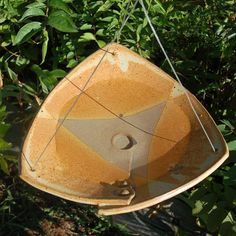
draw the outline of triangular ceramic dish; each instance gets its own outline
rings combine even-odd
[[[217,151],[213,151],[202,130],[190,106],[182,87],[166,73],[151,63],[125,47],[118,44],[110,44],[103,50],[99,50],[86,59],[64,78],[49,95],[39,111],[31,127],[24,143],[21,161],[20,177],[30,184],[42,190],[72,201],[99,205],[101,214],[109,215],[133,211],[156,204],[174,196],[197,184],[220,166],[228,156],[227,146],[221,134],[209,114],[196,98],[188,92],[192,102]]]

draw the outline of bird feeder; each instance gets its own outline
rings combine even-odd
[[[57,85],[44,102],[34,120],[23,145],[20,169],[20,177],[34,187],[62,198],[81,203],[98,205],[99,213],[105,215],[110,215],[134,211],[157,204],[178,194],[197,184],[218,168],[228,156],[227,146],[213,119],[199,101],[170,76],[159,68],[140,56],[123,46],[113,43],[97,51],[86,59],[74,69]],[[216,150],[212,149],[188,101],[189,97]]]

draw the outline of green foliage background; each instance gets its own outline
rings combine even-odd
[[[7,138],[7,133],[16,123],[22,127],[23,135],[32,118],[42,102],[59,81],[73,68],[94,51],[110,42],[118,28],[126,12],[126,1],[120,0],[108,0],[104,1],[86,0],[77,1],[71,0],[26,0],[0,0],[0,82],[2,86],[0,93],[0,161],[1,180],[0,209],[0,233],[9,228],[16,215],[14,205],[17,201],[22,204],[21,200],[15,200],[19,198],[26,199],[15,185],[19,182],[16,174],[17,160],[11,144]],[[153,22],[168,53],[183,83],[207,108],[219,126],[227,141],[230,149],[230,157],[223,166],[210,177],[197,186],[179,196],[190,205],[199,225],[206,228],[211,234],[230,235],[236,234],[236,129],[236,37],[236,2],[232,0],[192,0],[187,1],[173,0],[144,0]],[[156,64],[170,74],[172,73],[152,34],[139,4],[121,34],[120,42]],[[101,219],[94,218],[103,225]],[[112,226],[106,222],[107,229]]]

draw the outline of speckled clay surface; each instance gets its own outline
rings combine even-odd
[[[118,44],[112,44],[107,46],[109,50],[82,94],[80,94],[87,81],[104,54],[104,50],[99,50],[85,60],[66,76],[49,95],[38,113],[30,129],[23,147],[23,153],[35,170],[31,171],[25,159],[21,158],[20,177],[30,184],[40,189],[58,196],[81,203],[98,204],[100,208],[99,213],[107,215],[134,211],[158,203],[174,196],[198,183],[220,166],[228,155],[227,145],[211,117],[195,97],[189,93],[192,101],[217,151],[213,152],[190,107],[183,90],[176,81],[160,69],[143,58],[126,48]],[[54,137],[55,131],[73,105],[73,108]],[[128,185],[124,186],[116,185],[117,181],[127,180]],[[45,152],[40,156],[51,137],[53,137]]]

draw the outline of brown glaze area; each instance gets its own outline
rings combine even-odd
[[[107,106],[112,110],[115,109],[115,112],[119,113],[123,111],[122,108],[130,114],[150,106],[163,99],[167,99],[175,82],[169,77],[169,76],[149,62],[141,63],[137,63],[131,60],[129,61],[127,71],[122,71],[119,67],[119,55],[118,52],[115,56],[107,55],[107,59],[102,62],[84,90],[95,99]],[[61,117],[72,102],[81,92],[79,89],[66,80],[63,80],[56,89],[52,91],[47,100],[44,107],[55,117]],[[83,62],[68,75],[67,78],[72,81],[75,85],[81,89],[85,87],[84,86],[96,65],[89,67],[90,63]],[[78,109],[80,118],[81,116],[94,118],[93,115],[100,117],[105,110],[100,109],[96,106],[97,111],[95,113],[91,108],[95,105],[90,100],[83,95],[81,98],[88,106],[87,108],[80,100],[81,109]],[[138,55],[125,48],[121,48],[125,51],[120,54],[128,57],[131,56],[136,60],[137,56]],[[101,57],[103,55],[103,51],[99,51],[88,58],[94,60]],[[74,111],[77,112],[74,108],[69,116],[73,117]],[[80,72],[80,68],[84,65],[86,69],[85,69]],[[118,50],[122,50],[117,45],[113,45]],[[105,116],[111,117],[112,116],[105,112]],[[117,64],[111,64],[110,60]],[[159,101],[154,101],[156,97]],[[86,114],[86,109],[88,109],[88,114]],[[121,105],[118,104],[120,100]]]
[[[120,115],[123,117],[144,110],[157,104],[164,100],[166,96],[166,92],[157,88],[148,86],[150,85],[136,81],[128,80],[123,78],[119,78],[112,80],[106,80],[98,82],[90,87],[86,90],[86,94],[83,94],[78,102],[69,115],[68,118],[73,119],[81,119],[114,118],[114,115],[109,112],[103,107],[104,106],[115,113],[115,114]],[[74,102],[77,97],[75,97],[68,101],[62,109],[60,117],[63,117],[68,110]],[[91,96],[103,106],[101,106],[90,98]],[[111,94],[110,91],[114,91]],[[90,96],[86,96],[87,93]]]
[[[31,172],[28,165],[23,156],[21,160],[20,176],[29,183],[38,188],[64,198],[79,202],[108,205],[102,213],[108,215],[137,210],[165,200],[193,186],[215,170],[228,156],[228,150],[226,144],[211,117],[197,99],[189,93],[192,101],[205,127],[218,151],[214,154],[193,113],[185,96],[178,92],[172,93],[172,89],[175,83],[168,75],[150,63],[121,45],[113,44],[109,50],[116,51],[115,56],[108,53],[86,88],[86,93],[121,117],[131,115],[168,100],[161,118],[154,131],[155,135],[169,138],[172,142],[153,135],[149,150],[148,162],[144,165],[137,167],[140,171],[133,170],[129,173],[106,161],[66,129],[62,127],[53,139],[35,168],[35,172]],[[59,119],[64,117],[67,111],[78,95],[80,91],[65,78],[52,92],[46,100],[32,125],[24,144],[23,151],[33,166],[56,130]],[[73,119],[109,119],[115,116],[83,94],[78,102],[67,118]],[[104,52],[99,50],[74,69],[67,77],[82,89]],[[113,194],[109,187],[114,181],[128,179],[135,191],[135,198],[122,198]],[[148,174],[140,177],[133,174],[143,172]],[[113,206],[121,204],[117,207]]]
[[[176,101],[171,99],[167,103],[164,111],[161,118],[156,127],[155,134],[162,137],[168,137],[168,139],[173,140],[173,142],[163,139],[154,137],[150,148],[149,161],[149,173],[148,177],[150,180],[156,179],[161,176],[168,172],[170,167],[175,165],[177,163],[182,159],[189,141],[187,137],[191,130],[191,124],[189,119],[186,113],[182,109]],[[186,97],[181,96],[183,100]]]
[[[64,173],[70,174],[70,179],[83,179],[84,181],[89,180],[89,181],[98,183],[102,182],[106,182],[108,183],[128,178],[129,175],[130,174],[113,165],[101,158],[98,154],[93,151],[87,146],[81,142],[78,138],[74,136],[64,128],[61,128],[56,137],[56,145],[57,149],[58,157],[61,163],[63,163]]]
[[[56,124],[56,120],[44,118],[37,118],[33,123],[31,128],[32,132],[31,134],[27,136],[27,138],[25,142],[30,142],[24,150],[26,154],[30,155],[32,164],[39,158],[45,147],[47,143],[49,138],[49,134],[53,134]],[[50,159],[48,153],[52,153],[55,152],[55,145],[54,141],[52,141],[52,145],[49,146],[46,151],[48,151],[43,155],[44,161],[46,158],[46,160]],[[35,138],[34,134],[35,130],[37,134],[37,138]]]
[[[157,187],[159,181],[176,188],[180,187],[185,184],[193,180],[203,173],[207,168],[216,163],[218,159],[216,155],[212,150],[200,126],[189,107],[185,96],[181,96],[168,102],[162,117],[155,130],[155,134],[159,135],[168,134],[168,137],[178,141],[175,143],[169,142],[162,139],[154,138],[153,139],[150,151],[148,167],[148,177],[145,179],[135,179],[134,175],[132,179],[136,185],[136,196],[131,205],[146,201],[151,198],[162,195],[174,188],[172,187],[162,188],[154,188],[150,191],[149,185],[156,183]],[[206,127],[208,129],[207,123],[205,123],[208,118],[207,114],[204,110],[200,110],[199,103],[193,100],[194,104]],[[218,151],[217,155],[223,155],[223,149],[219,150]],[[216,138],[213,134],[209,131],[211,138]],[[175,118],[173,120],[173,113]],[[212,122],[209,119],[208,122]],[[145,167],[140,167],[141,169]]]
[[[212,150],[200,126],[189,107],[185,96],[180,96],[174,100],[170,100],[163,115],[162,119],[167,121],[169,115],[169,123],[162,123],[161,119],[155,131],[156,134],[162,134],[161,130],[166,133],[170,132],[168,137],[176,138],[177,142],[173,143],[157,138],[153,138],[152,147],[150,151],[150,161],[148,164],[149,174],[146,181],[139,181],[136,187],[136,197],[131,204],[135,204],[142,201],[146,201],[151,198],[165,193],[164,188],[157,188],[151,191],[149,189],[149,184],[152,183],[164,182],[168,187],[168,184],[172,185],[176,188],[181,186],[196,178],[212,165],[216,163],[218,159],[216,155]],[[195,107],[205,122],[208,119],[207,114],[204,110],[200,110],[199,103],[193,100]],[[217,155],[223,155],[223,149],[219,150],[218,151]],[[175,119],[171,119],[171,112],[173,111],[175,115]],[[214,134],[210,137],[215,139]],[[185,124],[181,128],[181,124]],[[207,122],[206,124],[205,123],[207,129]],[[166,188],[170,191],[171,189]],[[182,121],[178,119],[183,119]]]

